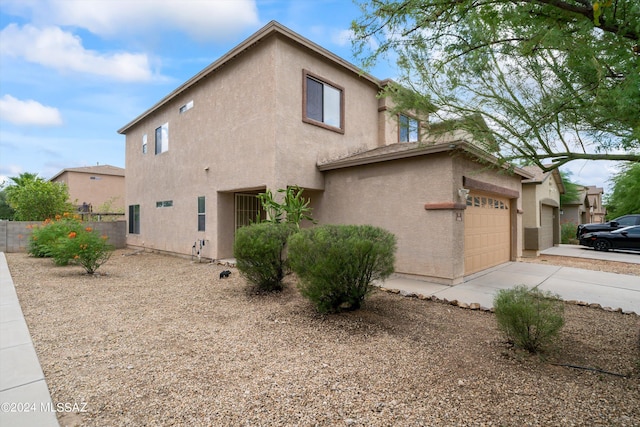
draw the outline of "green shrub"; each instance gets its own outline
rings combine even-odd
[[[264,291],[276,291],[282,289],[282,280],[287,272],[287,264],[285,256],[285,249],[287,238],[295,231],[295,226],[285,223],[258,223],[237,229],[234,247],[234,256],[236,260],[238,270],[248,281]]]
[[[107,236],[101,236],[89,227],[75,231],[70,231],[64,236],[59,238],[51,247],[50,253],[53,258],[55,263],[59,265],[65,265],[68,263],[73,263],[82,266],[88,274],[92,274],[111,257],[114,247],[107,242]]]
[[[571,222],[561,224],[561,244],[568,244],[576,242],[576,233],[577,225]]]
[[[30,237],[27,252],[33,256],[38,257],[51,257],[51,251],[55,243],[61,238],[68,235],[72,231],[78,232],[84,228],[80,221],[66,214],[63,216],[58,215],[54,220],[48,219],[43,222],[42,225],[32,227],[32,233]],[[64,262],[60,265],[66,265],[68,262]]]
[[[564,304],[557,295],[537,289],[530,289],[523,285],[510,289],[500,290],[494,300],[495,313],[499,329],[505,334],[508,340],[517,346],[523,348],[532,353],[538,352],[555,338],[564,324]]]
[[[292,269],[298,276],[300,290],[303,296],[310,300],[320,313],[335,312],[342,309],[353,310],[358,309],[372,289],[372,281],[386,279],[394,270],[396,240],[395,236],[387,231],[373,226],[339,225],[325,225],[316,228],[303,230],[289,237],[289,262]]]

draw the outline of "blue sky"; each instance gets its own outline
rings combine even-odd
[[[48,179],[65,168],[103,164],[124,167],[125,138],[116,131],[154,104],[167,94],[270,21],[275,20],[358,66],[352,52],[348,29],[352,21],[360,16],[359,7],[348,0],[3,0],[0,4],[0,181],[24,172],[36,173]],[[616,168],[612,162],[572,162],[566,169],[572,171],[574,180],[587,185],[607,186],[606,181]],[[394,69],[390,64],[382,63],[369,72],[380,78],[394,78]]]

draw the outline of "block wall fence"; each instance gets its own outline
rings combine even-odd
[[[32,229],[28,226],[39,225],[43,223],[40,221],[0,221],[0,252],[12,253],[13,252],[26,252]],[[120,221],[88,222],[84,223],[98,231],[101,235],[105,235],[109,237],[108,241],[118,249],[126,248],[126,221],[122,220]]]

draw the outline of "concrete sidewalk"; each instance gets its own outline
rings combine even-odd
[[[50,395],[27,325],[24,318],[7,264],[5,254],[0,251],[0,406],[0,426],[38,427],[59,426]]]
[[[521,284],[558,294],[565,301],[573,300],[589,303],[596,303],[602,306],[640,314],[640,276],[635,276],[540,264],[517,262],[510,262],[476,274],[469,277],[462,284],[451,286],[436,284],[418,280],[395,277],[386,280],[381,286],[390,289],[396,289],[406,293],[421,294],[451,301],[455,300],[468,304],[477,303],[486,308],[493,308],[493,300],[498,290],[511,288]]]

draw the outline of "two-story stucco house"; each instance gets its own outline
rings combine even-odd
[[[84,167],[66,168],[52,177],[49,181],[65,183],[68,187],[70,202],[77,206],[79,210],[98,212],[103,207],[108,207],[109,213],[120,212],[124,211],[125,179],[125,169],[109,165],[97,165]]]
[[[295,185],[304,188],[318,223],[370,224],[386,228],[398,237],[396,272],[451,284],[460,283],[465,275],[517,258],[522,253],[521,180],[533,176],[520,168],[513,175],[495,165],[495,159],[459,135],[437,143],[419,143],[428,131],[428,122],[411,114],[391,115],[388,110],[390,100],[376,97],[385,83],[274,21],[270,23],[120,129],[126,136],[126,195],[128,230],[127,242],[131,246],[188,255],[196,248],[205,257],[217,259],[233,256],[234,231],[255,219],[260,209],[255,195],[268,189],[275,190]]]

